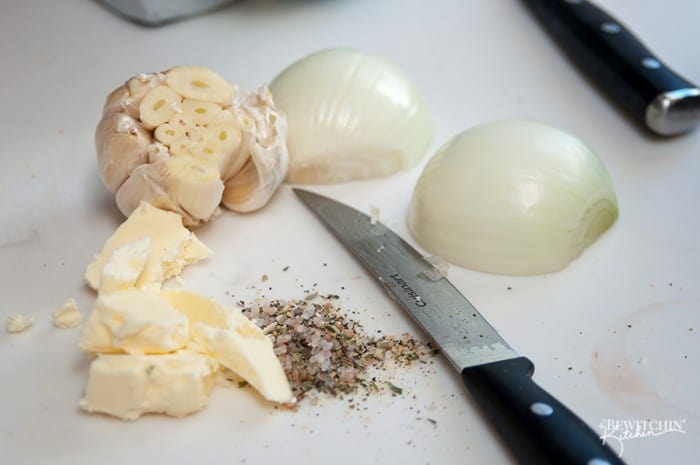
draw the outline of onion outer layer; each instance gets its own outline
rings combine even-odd
[[[558,129],[530,121],[509,120],[489,123],[471,128],[455,136],[430,159],[415,186],[408,219],[409,232],[422,247],[454,264],[479,271],[512,275],[529,275],[553,272],[563,269],[612,225],[618,216],[618,205],[610,175],[598,157],[579,139]]]
[[[432,138],[432,128],[426,106],[419,92],[402,71],[382,58],[352,49],[337,48],[320,51],[302,58],[283,70],[269,85],[276,104],[286,115],[289,131],[287,140],[289,153],[289,169],[286,180],[293,183],[307,183],[326,184],[387,176],[415,165],[424,154]]]

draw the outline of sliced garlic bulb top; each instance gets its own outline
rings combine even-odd
[[[416,241],[427,250],[455,264],[480,271],[516,275],[530,275],[561,270],[612,225],[618,215],[618,206],[610,175],[596,155],[578,139],[555,128],[528,121],[501,121],[477,126],[458,134],[437,152],[427,164],[416,185],[409,215],[409,230]]]
[[[276,103],[286,115],[289,127],[288,143],[290,163],[287,181],[295,183],[338,183],[352,180],[386,176],[414,165],[424,154],[432,138],[432,129],[425,103],[415,87],[401,70],[379,57],[348,49],[329,49],[307,56],[292,64],[275,78],[270,85]]]
[[[187,226],[212,219],[221,203],[234,211],[250,211],[264,206],[282,182],[287,172],[286,119],[276,108],[269,91],[264,87],[248,96],[235,96],[235,89],[211,69],[193,66],[180,66],[161,73],[142,74],[135,76],[109,94],[103,109],[103,117],[96,129],[95,138],[99,171],[104,184],[115,194],[118,207],[126,217],[144,200],[157,207],[179,213]]]

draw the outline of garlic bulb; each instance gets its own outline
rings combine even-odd
[[[408,220],[409,229],[414,239],[427,250],[455,264],[476,270],[501,274],[528,275],[552,272],[562,269],[600,236],[618,217],[618,206],[611,179],[605,167],[593,152],[578,139],[555,128],[528,121],[502,121],[477,126],[458,134],[437,152],[426,165],[415,187]]]
[[[432,138],[432,129],[425,103],[414,86],[401,70],[379,57],[348,49],[329,49],[302,58],[281,72],[269,86],[279,108],[286,113],[289,128],[288,145],[290,161],[287,181],[294,183],[338,183],[353,180],[386,176],[412,166],[422,157]]]
[[[234,211],[251,211],[263,207],[282,182],[286,174],[288,159],[286,144],[286,119],[276,108],[268,89],[264,87],[247,96],[236,97],[234,88],[212,70],[203,67],[181,66],[162,72],[135,76],[109,94],[103,109],[103,117],[96,129],[95,136],[99,171],[104,184],[115,194],[118,207],[126,217],[144,201],[181,215],[186,226],[213,219],[221,203]]]

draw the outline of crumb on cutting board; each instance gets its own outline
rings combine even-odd
[[[75,328],[82,322],[82,315],[74,298],[69,298],[56,310],[53,313],[53,323],[57,328],[64,329]]]
[[[7,332],[12,333],[19,333],[27,330],[33,325],[35,320],[34,316],[30,316],[19,314],[11,314],[6,321],[6,328]]]

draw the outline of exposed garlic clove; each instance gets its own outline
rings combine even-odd
[[[171,143],[169,149],[170,153],[174,156],[181,155],[187,155],[197,142],[189,138],[185,137],[186,138],[179,139]]]
[[[209,124],[203,132],[204,139],[210,143],[218,147],[225,152],[231,152],[240,148],[242,139],[242,132],[238,123],[232,121]]]
[[[148,129],[153,129],[162,124],[167,122],[175,113],[180,111],[182,98],[178,93],[169,87],[165,86],[159,86],[149,91],[143,98],[139,106],[139,113],[142,124]]]
[[[219,177],[218,167],[215,160],[207,161],[190,156],[176,156],[170,158],[167,163],[167,175],[165,181],[166,188],[175,202],[190,216],[199,220],[206,220],[212,217],[221,202],[224,186]]]
[[[236,123],[231,122],[230,124],[219,123],[210,127],[200,127],[194,137],[186,137],[172,142],[169,149],[171,154],[175,156],[183,155],[192,156],[207,163],[211,162],[216,163],[221,180],[226,179],[224,174],[230,172],[234,173],[238,172],[250,155],[247,150],[241,150],[241,134]]]
[[[240,118],[245,122],[249,121],[253,124],[243,124],[243,147],[249,151],[251,157],[240,171],[225,181],[225,189],[222,201],[227,208],[239,212],[249,212],[259,209],[267,203],[286,176],[288,165],[288,156],[286,142],[287,126],[284,118],[275,107],[269,90],[265,86],[246,98],[242,105]]]
[[[203,140],[203,127],[197,125],[192,123],[185,118],[181,113],[175,113],[170,119],[167,124],[170,126],[178,127],[184,131],[185,137],[193,142],[197,142]]]
[[[187,125],[204,125],[219,121],[219,115],[222,111],[222,107],[215,103],[192,99],[185,99],[182,103],[182,109],[180,117]]]
[[[216,149],[220,155],[218,159],[221,178],[225,180],[239,171],[250,157],[250,153],[246,150],[242,150],[242,133],[239,124],[234,121],[227,121],[208,125],[203,132],[203,137],[205,142]]]
[[[164,123],[157,127],[154,132],[154,138],[166,146],[170,146],[173,142],[187,138],[187,132],[185,127],[186,126],[168,123]]]
[[[161,73],[150,73],[148,74],[141,74],[133,77],[124,84],[113,90],[107,97],[103,109],[103,116],[113,113],[126,113],[133,118],[140,119],[140,105],[143,98],[149,91],[161,85],[165,82],[165,76]]]
[[[161,73],[141,73],[129,79],[125,85],[129,90],[129,96],[125,98],[122,104],[128,114],[133,117],[138,119],[140,115],[140,104],[145,95],[151,90],[165,83],[165,75]]]
[[[209,141],[203,139],[198,142],[190,143],[188,147],[184,151],[185,154],[192,156],[203,161],[204,163],[208,163],[212,162],[217,165],[217,175],[218,173],[218,165],[219,159],[223,156],[219,147]]]
[[[214,216],[221,201],[224,186],[219,177],[216,165],[187,155],[169,157],[165,160],[138,167],[117,192],[116,198],[118,207],[126,217],[144,201],[164,210],[174,211],[182,216],[184,225],[192,226],[208,220]]]
[[[207,68],[196,66],[181,66],[169,70],[166,74],[166,81],[169,86],[186,98],[199,100],[216,103],[225,106],[230,106],[233,98],[233,87],[222,77],[213,71]]]
[[[112,113],[103,117],[96,129],[95,138],[99,171],[103,182],[112,192],[116,192],[134,170],[139,166],[148,162],[148,148],[152,141],[150,133],[136,120],[124,113]]]

